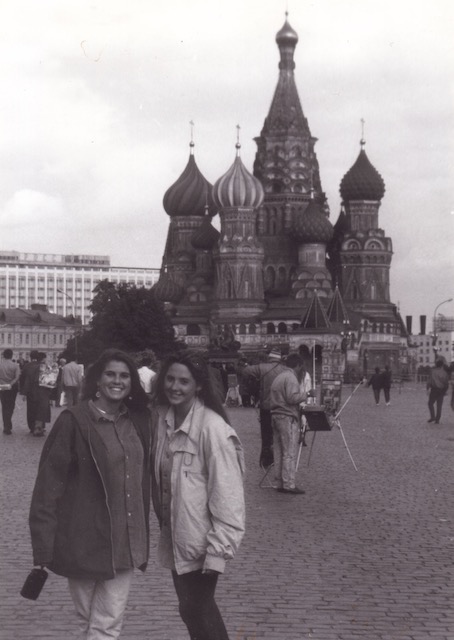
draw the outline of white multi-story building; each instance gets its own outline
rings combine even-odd
[[[434,345],[433,335],[411,335],[410,339],[411,343],[416,349],[417,366],[432,366],[435,364],[436,354],[444,357],[447,363],[454,362],[454,331],[439,331],[437,334],[436,344]]]
[[[93,298],[93,290],[98,283],[105,279],[115,283],[129,283],[150,288],[156,283],[159,277],[159,268],[111,267],[109,256],[83,255],[68,255],[24,253],[13,251],[0,251],[0,308],[30,309],[33,304],[45,304],[50,312],[63,316],[73,315],[81,320],[82,324],[87,324],[90,319],[89,306]]]

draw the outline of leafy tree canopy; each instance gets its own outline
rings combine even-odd
[[[162,303],[156,297],[152,290],[126,283],[116,284],[104,279],[94,289],[95,294],[89,309],[93,315],[90,323],[86,329],[74,339],[70,340],[62,357],[77,352],[78,360],[86,364],[94,361],[104,349],[115,347],[130,353],[138,353],[152,349],[159,359],[171,352],[185,347],[175,339],[174,330],[170,320],[166,314]]]

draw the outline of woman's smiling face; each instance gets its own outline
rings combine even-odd
[[[131,388],[131,377],[129,369],[125,362],[113,360],[107,363],[98,382],[98,390],[102,399],[109,404],[122,402],[130,394]]]
[[[196,382],[193,376],[187,366],[179,363],[173,363],[167,371],[164,381],[164,391],[169,403],[179,412],[183,414],[188,412],[200,387]]]

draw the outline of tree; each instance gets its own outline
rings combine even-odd
[[[166,314],[163,305],[156,297],[152,290],[126,283],[116,284],[103,279],[94,290],[95,295],[89,308],[93,316],[88,328],[74,339],[70,340],[62,357],[76,351],[80,361],[87,364],[95,360],[104,349],[115,347],[131,353],[152,349],[159,359],[171,352],[185,347],[175,339],[174,330],[170,320]]]

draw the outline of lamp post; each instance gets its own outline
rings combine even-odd
[[[57,287],[56,291],[64,295],[71,302],[72,308],[72,313],[74,320],[74,347],[76,359],[77,362],[78,349],[77,348],[77,334],[75,325],[76,321],[75,308],[75,303],[73,298],[63,290],[58,288]]]
[[[433,316],[433,347],[435,352],[438,350],[436,346],[437,342],[437,338],[438,336],[436,332],[436,317],[437,311],[439,307],[446,303],[452,302],[454,298],[450,298],[448,299],[443,301],[438,304],[435,308]]]

